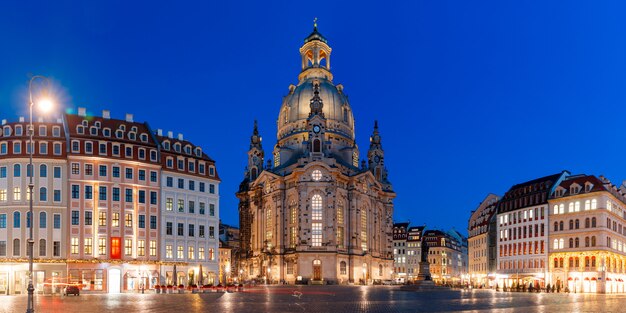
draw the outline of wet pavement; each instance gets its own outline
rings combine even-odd
[[[500,312],[624,312],[626,305],[626,295],[566,294],[520,293],[498,292],[487,290],[453,290],[445,289],[430,291],[405,291],[396,286],[272,286],[250,288],[242,293],[178,294],[121,294],[115,295],[97,294],[83,294],[79,297],[43,296],[36,296],[36,312],[124,312],[255,312],[378,312],[479,312],[483,311]],[[27,296],[0,296],[0,313],[11,312],[25,312]]]

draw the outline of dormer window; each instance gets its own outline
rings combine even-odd
[[[173,168],[173,158],[169,157],[166,160],[166,167],[169,168]]]
[[[585,184],[585,188],[586,192],[590,192],[592,189],[594,185],[592,183],[588,182]]]
[[[170,149],[170,143],[169,141],[165,141],[164,143],[163,141],[163,147],[164,149],[169,151]]]
[[[180,152],[181,150],[181,145],[179,143],[175,143],[177,144],[174,144],[174,149],[176,152]]]
[[[141,134],[140,136],[140,140],[143,142],[148,142],[148,138],[147,134]]]
[[[83,125],[81,126],[87,127],[88,125],[88,121],[87,120],[83,120],[81,124]]]
[[[103,135],[106,137],[110,137],[111,135],[111,130],[108,128],[104,128],[103,131]]]
[[[119,127],[120,130],[125,131],[126,129],[125,125],[121,124]]]
[[[116,133],[116,138],[121,139],[122,139],[124,135],[124,131],[122,130],[117,130]]]
[[[202,153],[201,148],[196,148],[196,155],[197,157],[201,157]]]
[[[155,150],[151,150],[150,153],[150,160],[156,162],[157,160],[157,151]]]
[[[84,134],[84,127],[82,125],[78,125],[77,128],[77,133],[80,134]]]
[[[137,131],[138,133],[138,130],[136,126],[132,126],[131,129],[131,131],[136,133]]]
[[[12,130],[10,126],[6,126],[2,129],[4,129],[4,134],[2,134],[6,137],[11,136],[11,130]]]
[[[130,133],[129,131],[128,138],[131,140],[136,140],[136,136],[135,132],[131,131]]]
[[[60,137],[60,127],[57,126],[53,126],[52,131],[52,135],[55,137]]]
[[[96,128],[101,128],[101,122],[100,121],[96,121],[94,124]]]
[[[16,125],[15,128],[15,136],[21,136],[23,132],[23,129],[21,125]]]
[[[188,144],[186,147],[185,145],[185,153],[187,154],[191,154],[191,148]]]
[[[47,127],[42,125],[43,126],[39,126],[39,136],[47,136]]]
[[[97,135],[97,128],[94,126],[93,125],[90,129],[90,134],[93,136]]]
[[[213,166],[209,166],[209,174],[210,176],[214,176],[215,174],[215,167]]]
[[[203,162],[199,162],[198,165],[198,172],[201,174],[205,174],[205,164]]]

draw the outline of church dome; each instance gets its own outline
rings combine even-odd
[[[319,97],[321,98],[323,105],[322,111],[327,121],[327,128],[329,132],[333,132],[354,140],[354,123],[353,114],[348,101],[348,97],[343,92],[343,86],[339,85],[335,86],[331,81],[321,78],[309,77],[300,82],[298,86],[291,86],[289,94],[285,96],[281,108],[278,121],[278,140],[295,132],[305,131],[307,119],[311,111],[310,103],[314,95],[314,84],[319,84]]]
[[[334,85],[332,81],[333,76],[330,70],[330,56],[332,49],[328,46],[327,41],[318,31],[316,26],[312,34],[306,37],[300,51],[302,62],[302,71],[298,77],[299,81],[297,86],[290,85],[289,94],[284,97],[277,122],[278,128],[277,136],[279,140],[297,133],[306,131],[307,121],[311,112],[311,100],[314,95],[314,85],[319,85],[319,96],[323,104],[322,111],[327,122],[327,131],[345,137],[351,141],[355,138],[353,114],[349,104],[348,97],[344,94],[342,84]]]

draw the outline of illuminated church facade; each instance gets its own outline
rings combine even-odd
[[[377,123],[374,127],[366,160],[360,161],[358,148],[356,144],[353,113],[342,85],[334,85],[330,65],[331,47],[315,27],[300,49],[302,70],[298,77],[298,84],[289,86],[289,92],[283,99],[277,122],[277,143],[274,147],[271,160],[265,157],[256,121],[251,139],[245,176],[237,193],[239,200],[241,251],[240,278],[279,283],[339,284],[356,283],[373,283],[377,281],[391,279],[393,271],[392,240],[394,191],[387,177],[385,158]]]

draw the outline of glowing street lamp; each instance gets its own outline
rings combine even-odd
[[[49,88],[50,82],[46,77],[37,75],[31,78],[29,82],[29,126],[28,130],[29,138],[29,170],[27,170],[29,178],[29,211],[30,219],[28,244],[29,262],[29,281],[27,289],[28,293],[28,305],[26,313],[34,313],[34,297],[33,274],[33,247],[34,243],[33,234],[34,217],[33,210],[33,187],[34,189],[33,178],[34,171],[33,164],[33,152],[34,148],[33,137],[34,132],[33,121],[33,107],[35,103],[33,100],[33,82],[37,79],[43,80],[45,83],[45,87]],[[51,110],[53,106],[52,100],[47,96],[47,92],[44,91],[44,95],[38,99],[37,104],[40,109],[44,112],[47,112]]]

